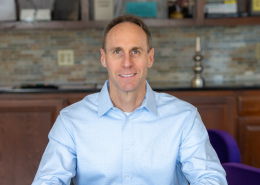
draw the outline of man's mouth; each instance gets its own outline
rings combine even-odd
[[[125,77],[131,77],[137,74],[135,73],[127,75],[120,75],[118,76]]]

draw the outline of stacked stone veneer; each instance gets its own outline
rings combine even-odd
[[[40,31],[38,30],[0,31],[0,85],[7,84],[34,83],[102,83],[108,78],[106,69],[101,66],[99,49],[102,43],[102,29],[87,29],[85,30],[56,30]],[[256,56],[256,46],[260,41],[260,25],[255,26],[215,27],[151,28],[153,39],[153,45],[155,49],[155,61],[153,67],[149,70],[148,81],[153,82],[161,82],[190,81],[193,76],[193,72],[192,68],[194,64],[193,59],[194,52],[195,38],[198,35],[202,37],[202,46],[204,58],[203,63],[204,68],[203,75],[206,81],[255,80],[260,80],[260,60]],[[57,66],[57,51],[61,49],[71,49],[75,51],[75,66]]]

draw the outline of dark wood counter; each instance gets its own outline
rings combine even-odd
[[[0,92],[0,99],[0,165],[0,184],[13,184],[26,185],[31,183],[37,170],[41,157],[48,142],[48,134],[53,124],[61,109],[82,99],[87,95],[99,91],[96,89],[89,90],[67,91],[52,90],[24,91]],[[258,87],[252,88],[239,87],[241,88],[211,89],[197,89],[183,88],[174,90],[170,88],[157,88],[158,91],[168,93],[188,102],[197,107],[200,114],[207,129],[220,129],[229,132],[238,142],[242,157],[242,162],[251,166],[260,167],[260,90]]]

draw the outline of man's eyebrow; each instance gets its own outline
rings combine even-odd
[[[122,50],[124,49],[121,47],[113,47],[108,51]],[[143,48],[141,47],[135,47],[131,48],[131,52],[133,50],[139,50],[143,51]]]
[[[143,48],[139,47],[134,47],[130,50],[139,50],[143,51]]]
[[[122,47],[114,47],[109,50],[109,51],[122,50]]]

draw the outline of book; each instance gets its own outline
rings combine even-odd
[[[235,13],[221,14],[217,13],[219,14],[215,14],[211,13],[213,14],[205,14],[205,18],[225,18],[240,17],[248,17],[248,13]]]
[[[206,4],[215,3],[223,3],[225,1],[223,0],[206,0],[205,2]]]
[[[0,21],[12,21],[16,20],[16,10],[15,1],[13,0],[1,0],[0,3]]]
[[[93,15],[94,13],[93,19],[96,20],[110,20],[114,18],[114,4],[113,0],[94,0],[93,3],[94,10],[93,13],[94,11]]]
[[[126,14],[132,14],[136,15],[140,17],[147,18],[156,18],[157,16],[157,3],[155,2],[126,2]]]
[[[237,4],[227,4],[221,3],[218,3],[214,4],[206,4],[204,8],[204,12],[209,14],[214,13],[237,13]]]
[[[54,4],[53,19],[54,20],[77,20],[79,19],[80,9],[80,0],[72,0],[74,1],[68,0],[56,0]]]

